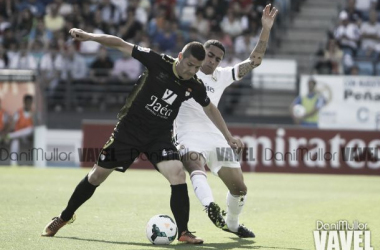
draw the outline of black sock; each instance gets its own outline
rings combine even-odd
[[[178,185],[171,185],[172,190],[170,203],[171,209],[176,221],[178,229],[178,238],[180,237],[182,232],[188,230],[187,226],[188,224],[189,219],[190,205],[188,193],[187,184],[180,184]]]
[[[61,214],[61,219],[65,221],[69,221],[72,217],[77,209],[92,196],[95,191],[97,187],[89,183],[88,179],[88,175],[86,175],[84,179],[78,184],[71,197],[66,208],[65,209]]]

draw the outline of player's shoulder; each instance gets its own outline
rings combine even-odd
[[[176,59],[169,55],[165,54],[162,54],[160,55],[162,60],[165,62],[169,63],[170,64],[174,64]]]
[[[204,86],[204,84],[202,80],[195,74],[191,79],[192,81],[196,83],[200,86]]]

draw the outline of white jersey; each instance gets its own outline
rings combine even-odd
[[[200,105],[192,99],[190,99],[182,103],[174,125],[175,129],[175,133],[179,135],[189,132],[198,132],[217,133],[222,134],[219,130],[207,116],[204,111],[201,105]],[[202,80],[206,87],[207,93],[212,103],[217,106],[225,89],[235,81],[240,80],[237,76],[237,69],[233,67],[227,67],[225,68],[217,67],[212,75],[207,75],[200,71],[197,73],[197,77]]]

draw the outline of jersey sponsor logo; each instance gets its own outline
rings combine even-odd
[[[149,53],[150,52],[150,48],[140,47],[142,46],[137,46],[137,48],[139,51]]]
[[[169,104],[162,104],[158,101],[159,99],[157,96],[153,95],[151,97],[151,103],[146,105],[145,108],[150,111],[150,112],[156,116],[166,119],[170,116],[173,111],[172,109],[168,108]]]
[[[163,100],[167,103],[171,105],[172,105],[176,98],[177,98],[177,94],[175,94],[172,90],[166,89],[166,90],[162,98],[162,100]]]

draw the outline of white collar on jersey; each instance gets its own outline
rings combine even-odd
[[[218,80],[216,76],[216,68],[213,73],[211,75],[212,80],[214,80],[216,82]],[[207,76],[210,76],[208,75],[207,75],[201,71],[200,70],[201,73]]]

